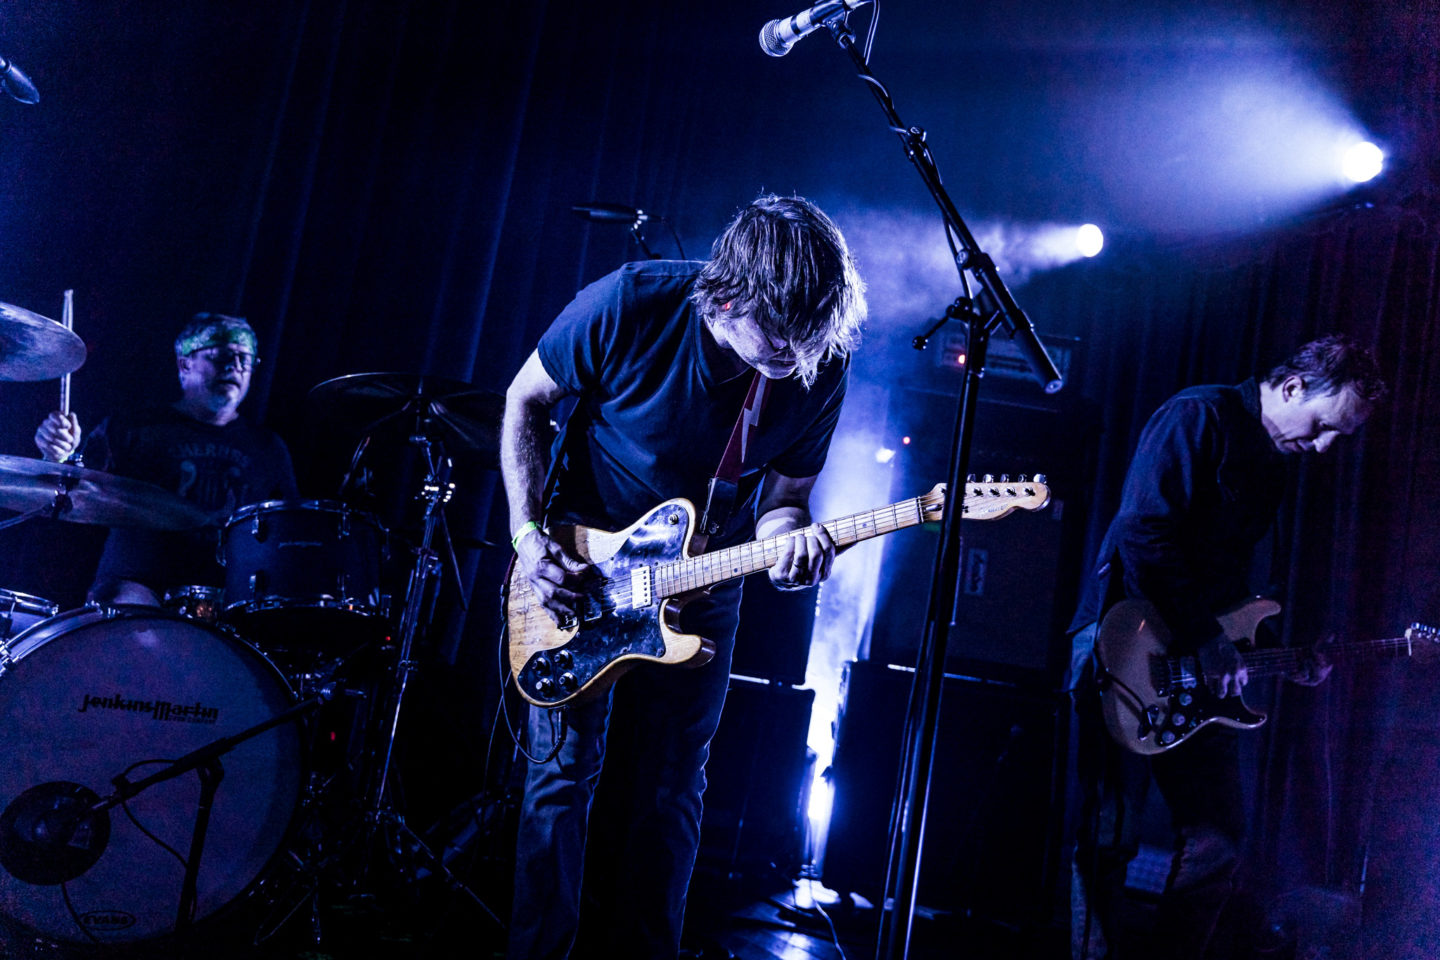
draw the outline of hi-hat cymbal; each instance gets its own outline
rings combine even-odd
[[[80,338],[61,324],[27,310],[0,302],[0,380],[15,381],[37,381],[53,379],[78,369],[85,361],[85,346]]]
[[[0,455],[0,508],[26,513],[35,512],[61,520],[115,527],[142,527],[165,530],[190,529],[208,523],[212,519],[200,508],[152,484],[95,470],[37,459]]]
[[[410,373],[360,373],[334,378],[316,385],[309,393],[312,410],[318,417],[354,435],[366,437],[386,428],[410,434],[419,429],[434,429],[453,454],[470,454],[487,466],[498,466],[500,424],[505,400],[498,394],[473,388],[470,384],[452,378]]]

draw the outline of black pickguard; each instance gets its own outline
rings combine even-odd
[[[600,574],[588,594],[586,608],[581,614],[578,633],[564,645],[533,654],[516,676],[517,685],[531,698],[543,704],[555,704],[573,696],[619,659],[632,656],[660,659],[667,652],[659,621],[661,600],[654,597],[648,605],[637,607],[615,601],[629,596],[632,570],[682,558],[689,522],[687,511],[672,503],[662,504],[637,525],[614,556],[595,565]]]
[[[1160,746],[1168,746],[1192,734],[1205,724],[1217,720],[1228,721],[1234,725],[1248,728],[1259,727],[1266,718],[1250,710],[1241,697],[1218,698],[1198,679],[1199,669],[1193,657],[1180,658],[1157,654],[1150,654],[1150,670],[1158,701],[1145,708],[1141,716],[1139,733],[1141,737],[1152,735]],[[1175,677],[1183,678],[1176,683]]]

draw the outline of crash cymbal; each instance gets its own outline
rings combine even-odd
[[[387,429],[410,434],[420,427],[435,430],[453,454],[470,454],[486,465],[498,466],[499,432],[504,403],[503,396],[473,388],[470,384],[450,378],[413,373],[364,373],[339,377],[320,383],[309,392],[312,413],[335,427],[356,436],[369,436]]]
[[[15,381],[36,381],[53,379],[79,368],[85,360],[85,345],[79,337],[59,323],[16,306],[0,303],[0,380]]]
[[[69,464],[59,464],[44,460],[0,455],[0,508],[26,513],[43,511],[40,515],[73,522],[116,527],[142,527],[165,530],[183,530],[201,526],[212,519],[200,508],[152,484]]]

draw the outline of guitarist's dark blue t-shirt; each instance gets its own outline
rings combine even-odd
[[[650,261],[628,264],[584,288],[541,337],[537,352],[548,375],[580,399],[557,445],[558,480],[547,513],[550,521],[577,522],[610,530],[624,528],[664,500],[683,496],[702,510],[709,478],[715,473],[753,378],[750,371],[725,381],[712,364],[701,339],[711,337],[689,297],[702,264],[688,261]],[[795,378],[773,381],[742,472],[741,489],[729,525],[709,543],[711,549],[752,539],[756,493],[766,467],[791,478],[813,476],[822,468],[847,385],[848,358],[825,363],[809,391]]]

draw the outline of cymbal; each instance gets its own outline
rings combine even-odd
[[[201,526],[212,519],[206,512],[161,488],[148,483],[70,464],[61,464],[38,459],[0,455],[0,508],[21,512],[47,511],[41,514],[72,522],[118,527],[142,527],[164,530],[183,530]]]
[[[308,393],[314,414],[357,436],[366,436],[385,428],[413,433],[422,426],[433,427],[454,454],[474,454],[485,466],[498,466],[500,426],[505,399],[498,394],[473,388],[470,384],[452,378],[412,373],[364,373],[337,377],[318,384]]]
[[[86,356],[84,343],[76,334],[59,323],[16,306],[0,303],[0,380],[15,381],[37,381],[53,379],[77,369],[84,363]]]

